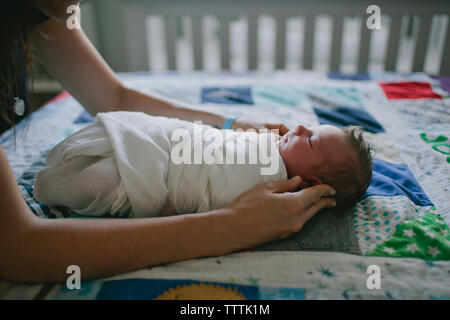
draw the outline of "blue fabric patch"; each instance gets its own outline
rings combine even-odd
[[[92,115],[85,110],[78,116],[78,118],[73,122],[76,123],[85,123],[92,122],[94,118],[93,117]]]
[[[318,117],[320,124],[329,124],[334,125],[340,127],[344,127],[350,125],[360,125],[366,130],[373,133],[379,133],[385,131],[381,124],[374,119],[367,111],[359,109],[342,106],[332,109],[326,109],[318,107],[314,107],[314,111]]]
[[[260,295],[259,300],[306,300],[306,296],[305,289],[301,288],[277,288],[263,287],[259,287]]]
[[[406,196],[418,206],[434,206],[410,171],[407,165],[403,164],[395,164],[374,158],[373,163],[372,180],[362,199],[372,195],[381,196],[397,196],[402,195]]]
[[[39,202],[35,199],[34,198],[33,193],[33,187],[29,185],[24,185],[24,186],[30,197],[34,199],[37,205],[38,204],[43,213],[49,218],[53,219],[57,218],[55,214],[52,213],[47,205]],[[37,214],[33,207],[29,204],[28,203],[28,207],[33,211],[33,213]]]
[[[179,286],[188,287],[193,284],[198,284],[202,283],[232,290],[236,290],[247,299],[255,300],[259,298],[259,292],[258,287],[241,285],[210,282],[203,282],[187,280],[173,280],[151,279],[126,279],[122,280],[105,281],[97,296],[97,300],[141,300],[154,299],[169,289],[178,287]]]
[[[207,103],[230,104],[246,104],[253,105],[254,103],[252,96],[251,87],[204,87],[201,93],[201,103]]]
[[[364,80],[371,80],[371,76],[366,73],[345,74],[339,72],[330,72],[328,73],[328,77],[329,79],[346,80],[355,80],[359,81]]]
[[[96,298],[97,294],[102,287],[103,281],[94,280],[90,281],[81,281],[81,288],[76,290],[70,289],[65,285],[61,286],[61,290],[51,300],[93,300]]]

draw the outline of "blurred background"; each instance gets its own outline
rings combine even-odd
[[[277,0],[226,0],[86,0],[81,3],[81,23],[83,30],[115,72],[158,71],[176,70],[181,71],[201,70],[211,72],[225,71],[238,72],[256,71],[267,72],[280,69],[291,71],[306,69],[339,71],[345,73],[389,71],[406,72],[425,72],[431,75],[449,74],[449,23],[450,1],[434,0],[423,1],[381,0],[376,3],[381,10],[381,29],[369,30],[365,23],[370,14],[365,11],[372,1],[360,0]],[[34,81],[35,104],[39,104],[62,90],[41,67]]]

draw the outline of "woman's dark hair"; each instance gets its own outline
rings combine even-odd
[[[30,115],[32,111],[29,96],[30,88],[32,88],[32,70],[33,64],[31,39],[30,35],[34,24],[44,21],[46,17],[32,4],[36,1],[26,0],[2,0],[0,3],[0,121],[14,128],[14,138],[15,136],[15,124],[24,117],[28,123]],[[15,96],[25,101],[25,109],[24,114],[21,118],[15,114],[13,107]]]

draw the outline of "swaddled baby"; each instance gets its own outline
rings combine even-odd
[[[108,213],[115,216],[148,217],[170,214],[203,212],[223,207],[233,202],[239,195],[264,182],[283,180],[295,175],[303,177],[302,187],[323,183],[329,184],[336,188],[338,205],[348,205],[358,200],[368,186],[371,176],[371,161],[368,147],[355,127],[344,130],[328,125],[307,128],[301,125],[291,130],[283,137],[273,134],[260,135],[254,132],[236,132],[229,130],[220,130],[181,120],[150,116],[139,112],[112,112],[98,114],[92,123],[60,143],[51,150],[46,159],[47,168],[38,173],[35,183],[34,195],[37,200],[48,205],[70,207],[74,212],[85,215],[103,215]],[[227,155],[228,151],[234,151],[235,156],[230,163]],[[200,157],[194,153],[202,149]],[[265,151],[271,157],[264,157]]]

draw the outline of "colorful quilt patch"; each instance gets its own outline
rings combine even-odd
[[[440,76],[436,78],[439,80],[439,81],[441,88],[447,92],[450,96],[450,77],[446,76]]]
[[[85,110],[83,110],[83,111],[79,116],[74,122],[76,124],[83,123],[87,123],[92,122],[94,118],[90,113]]]
[[[305,105],[308,101],[305,91],[299,88],[286,86],[278,86],[258,85],[252,86],[255,104],[256,105],[262,105],[290,107],[295,107]]]
[[[400,224],[407,220],[415,219],[430,209],[430,207],[422,207],[414,205],[407,197],[401,196],[390,197],[382,196],[371,196],[358,202],[353,208],[353,227],[361,250],[363,254],[367,254],[373,250],[382,243],[390,239]]]
[[[165,300],[204,300],[208,299],[217,300],[221,299],[232,300],[237,300],[258,299],[259,295],[258,288],[253,286],[219,283],[203,282],[188,280],[173,280],[151,279],[125,279],[119,280],[105,281],[97,296],[97,300],[115,300],[119,299],[146,300],[150,299]]]
[[[65,91],[62,92],[52,99],[46,102],[46,105],[49,104],[57,102],[66,98],[70,97],[70,96],[69,92]]]
[[[203,87],[201,93],[201,103],[233,104],[245,104],[252,105],[254,104],[251,89],[250,87]]]
[[[305,88],[307,97],[308,97],[312,105],[325,106],[329,108],[336,108],[341,106],[345,106],[357,109],[365,110],[364,104],[362,100],[362,96],[360,90],[355,87],[344,87],[322,86],[310,86]]]
[[[328,109],[314,106],[314,110],[319,120],[320,124],[329,124],[334,125],[340,127],[344,127],[350,125],[360,125],[366,130],[373,133],[377,133],[384,132],[384,129],[367,111],[343,106],[333,109]]]
[[[95,300],[99,291],[100,291],[104,282],[102,281],[94,280],[92,281],[82,281],[79,289],[70,289],[65,285],[61,286],[61,288],[54,297],[51,298],[54,300]]]
[[[428,213],[418,218],[405,221],[399,225],[396,231],[390,239],[379,246],[368,255],[372,256],[405,257],[418,258],[430,261],[437,260],[450,260],[450,230],[443,219],[439,214]]]
[[[385,94],[388,99],[443,99],[440,95],[434,92],[431,87],[430,83],[426,82],[411,81],[407,82],[380,82],[379,84],[383,90]]]
[[[370,74],[364,73],[346,74],[338,72],[330,72],[328,73],[328,77],[329,79],[342,80],[353,80],[357,81],[366,80],[371,80]]]
[[[302,288],[279,288],[259,287],[259,299],[262,300],[307,300],[307,295],[311,290],[306,290]]]
[[[418,206],[434,206],[410,171],[407,165],[403,164],[397,164],[391,163],[375,158],[373,162],[372,180],[366,192],[362,198],[372,195],[385,196],[397,196],[402,195],[406,196]]]

